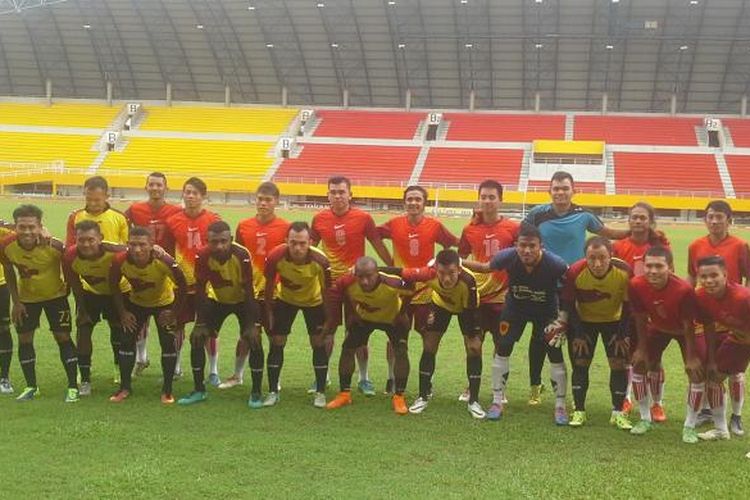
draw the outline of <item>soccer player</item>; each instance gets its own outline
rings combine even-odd
[[[177,404],[188,405],[204,401],[207,397],[204,378],[205,362],[205,342],[208,336],[217,336],[226,318],[232,314],[236,316],[240,329],[240,334],[249,346],[249,361],[251,369],[252,386],[249,404],[261,403],[261,387],[263,371],[263,350],[256,321],[258,316],[257,305],[253,292],[253,282],[251,258],[249,251],[233,241],[231,229],[225,221],[216,221],[208,227],[207,246],[200,251],[196,260],[196,299],[197,317],[195,326],[191,334],[191,362],[194,380],[194,391],[179,400]]]
[[[711,256],[720,256],[724,258],[728,281],[750,287],[750,252],[746,241],[729,233],[732,221],[732,210],[729,204],[723,200],[715,200],[708,203],[705,212],[704,219],[708,232],[706,236],[697,239],[691,243],[688,249],[688,279],[693,285],[697,285],[697,264],[700,259]],[[737,415],[741,415],[741,411],[744,404],[745,382],[745,375],[743,371],[739,373],[731,374],[729,378],[730,391],[733,407],[738,410]],[[704,409],[699,418],[698,425],[711,420],[710,410]],[[734,424],[741,426],[741,420],[735,420]],[[701,333],[699,328],[696,333]],[[721,331],[721,325],[717,325]]]
[[[419,396],[409,408],[409,413],[420,414],[427,408],[432,390],[432,379],[435,369],[437,350],[454,314],[458,317],[459,326],[463,335],[466,354],[466,368],[470,394],[467,408],[472,417],[479,419],[485,418],[485,413],[478,401],[482,367],[481,349],[483,338],[479,317],[479,298],[476,282],[473,273],[461,265],[461,260],[457,252],[451,249],[444,249],[437,254],[432,265],[420,268],[392,269],[408,283],[424,283],[432,290],[430,307],[423,335],[423,349],[419,366]]]
[[[629,354],[629,324],[627,294],[631,270],[624,261],[612,257],[612,244],[607,238],[595,236],[587,240],[585,248],[585,258],[573,264],[567,271],[561,299],[562,313],[568,324],[568,345],[572,368],[571,383],[575,409],[568,425],[581,427],[587,421],[585,405],[589,382],[589,370],[600,334],[602,339],[610,369],[609,383],[612,406],[610,423],[623,430],[630,430],[632,425],[622,410],[627,387],[627,366]]]
[[[269,252],[279,245],[285,243],[289,226],[289,222],[276,215],[275,210],[278,204],[280,195],[278,187],[272,182],[263,182],[258,186],[255,197],[256,215],[241,221],[237,226],[235,241],[249,250],[252,257],[253,285],[254,295],[259,304],[260,322],[268,335],[269,333],[265,319],[265,307],[263,301],[265,286],[265,278],[264,273],[266,258]],[[219,389],[227,389],[242,384],[246,360],[248,356],[249,346],[241,335],[237,342],[235,368],[233,375],[219,385]]]
[[[175,243],[171,234],[167,229],[167,219],[181,211],[181,207],[166,202],[166,195],[168,191],[166,176],[160,172],[151,172],[146,179],[145,189],[148,196],[148,200],[132,203],[125,213],[131,225],[151,228],[154,235],[154,242],[170,255],[175,255]],[[149,365],[147,346],[148,325],[139,335],[137,346],[136,365],[134,374],[138,377]]]
[[[96,176],[86,179],[83,189],[85,200],[85,207],[74,211],[69,215],[67,223],[67,230],[65,242],[66,246],[73,246],[76,242],[76,224],[84,220],[92,220],[99,225],[104,240],[114,243],[123,244],[127,242],[129,225],[125,214],[111,207],[108,202],[109,194],[109,187],[105,178],[101,176]]]
[[[61,264],[63,252],[63,243],[52,237],[48,243],[42,241],[42,210],[33,205],[21,205],[12,212],[16,227],[15,233],[5,238],[0,245],[0,261],[3,265],[8,288],[12,300],[11,317],[16,327],[19,339],[18,356],[26,382],[26,387],[17,398],[17,401],[32,401],[38,393],[35,364],[36,357],[33,340],[43,310],[59,348],[60,358],[66,373],[68,385],[65,396],[65,402],[76,402],[80,399],[77,383],[77,350],[71,338],[71,317],[67,296],[68,290],[62,278]]]
[[[346,337],[343,342],[339,363],[340,393],[326,407],[333,410],[352,403],[351,381],[355,366],[355,350],[367,344],[371,333],[376,330],[384,331],[388,337],[394,353],[394,383],[392,405],[395,412],[400,415],[408,414],[408,410],[404,396],[409,374],[409,364],[407,338],[411,321],[406,312],[409,298],[413,292],[414,286],[408,284],[400,278],[379,272],[376,261],[372,257],[364,256],[357,260],[353,274],[342,276],[336,282],[330,291],[329,314],[325,329],[326,334],[333,335],[339,322],[343,303],[347,302],[351,305],[346,323]]]
[[[313,405],[318,408],[323,408],[326,404],[325,391],[329,356],[326,349],[323,327],[326,317],[324,298],[331,284],[331,273],[329,261],[322,251],[312,246],[310,226],[305,222],[295,222],[290,225],[286,243],[277,247],[268,254],[265,267],[264,305],[266,309],[266,319],[270,336],[270,345],[267,363],[270,393],[263,402],[251,402],[251,408],[268,407],[276,405],[279,401],[278,382],[284,359],[284,349],[294,321],[300,309],[303,314],[312,350],[312,360],[316,385]]]
[[[185,277],[188,287],[188,295],[177,319],[177,363],[175,373],[179,378],[181,374],[180,361],[181,350],[184,340],[185,326],[195,320],[196,311],[195,302],[195,262],[197,254],[206,244],[208,226],[220,219],[218,215],[204,208],[203,205],[207,195],[207,187],[204,181],[196,177],[192,177],[184,182],[182,194],[184,209],[167,219],[167,227],[175,243],[175,258]],[[218,353],[217,338],[209,337],[206,347],[209,354],[209,375],[208,382],[215,387],[221,383],[218,373]]]
[[[565,273],[568,266],[560,257],[542,247],[542,239],[539,229],[529,224],[521,225],[515,247],[502,250],[494,255],[488,263],[465,261],[463,265],[475,272],[487,272],[504,270],[508,273],[509,291],[500,319],[499,331],[500,339],[492,365],[493,402],[487,413],[488,419],[497,420],[502,417],[504,394],[510,369],[510,358],[515,344],[520,338],[528,322],[532,323],[533,328],[530,343],[540,345],[550,360],[550,378],[556,397],[554,418],[557,425],[568,425],[568,416],[565,404],[567,372],[558,338],[564,333],[563,321],[558,319],[558,283]],[[548,339],[545,331],[552,331]]]
[[[680,347],[689,383],[687,410],[682,437],[683,443],[698,443],[698,437],[695,427],[705,387],[702,367],[703,363],[696,348],[694,319],[696,307],[695,293],[691,285],[670,272],[673,260],[671,251],[661,246],[653,246],[646,252],[644,260],[645,275],[634,277],[630,282],[628,294],[637,331],[637,346],[632,357],[633,373],[633,391],[639,406],[641,419],[630,431],[633,435],[643,435],[652,429],[650,403],[647,388],[647,372],[654,374],[661,368],[663,352],[672,340],[677,341]]]
[[[615,240],[628,236],[628,231],[618,230],[605,226],[596,215],[572,201],[575,193],[575,187],[572,175],[564,171],[557,171],[551,178],[549,191],[551,198],[551,203],[539,205],[530,210],[524,221],[539,228],[544,248],[548,251],[560,257],[569,265],[585,257],[583,249],[586,238],[587,231]],[[538,394],[541,390],[541,375],[545,357],[545,349],[543,343],[530,343],[529,348],[529,367],[532,390],[530,404],[539,404]]]
[[[10,367],[12,359],[13,347],[13,342],[10,327],[10,295],[4,273],[4,267],[0,265],[0,394],[13,394],[14,390],[10,380]],[[13,232],[12,226],[4,223],[0,224],[0,242]]]
[[[725,411],[724,379],[738,373],[744,373],[750,361],[750,290],[728,279],[726,260],[720,256],[711,256],[700,259],[697,264],[699,288],[696,293],[708,349],[706,366],[707,386],[707,395],[712,410],[715,429],[699,434],[699,438],[706,440],[729,439]],[[731,432],[739,436],[744,435],[741,417],[741,408],[733,397],[730,424]],[[730,384],[730,391],[738,389]],[[717,331],[718,324],[722,325],[721,331]]]
[[[470,223],[463,229],[457,253],[463,258],[470,257],[477,262],[488,262],[500,250],[513,246],[519,230],[519,223],[502,216],[499,213],[503,195],[503,187],[499,182],[492,180],[485,180],[478,187],[479,210]],[[475,273],[480,299],[480,320],[482,331],[491,333],[496,350],[499,344],[499,319],[505,300],[507,289],[507,273],[503,271],[487,273]],[[532,394],[530,402],[539,402],[540,385],[532,386]],[[468,400],[468,389],[459,398],[460,402]]]
[[[125,250],[125,246],[102,241],[100,227],[94,220],[84,220],[76,224],[76,243],[66,249],[62,262],[63,274],[69,287],[72,291],[76,302],[76,319],[78,354],[78,366],[81,378],[80,389],[80,396],[89,396],[91,391],[92,333],[100,318],[107,320],[110,331],[110,341],[116,369],[119,359],[120,342],[122,335],[122,330],[110,287],[109,274],[113,259],[116,254]],[[120,283],[123,292],[127,293],[131,287],[124,281]]]
[[[172,394],[172,386],[177,355],[175,334],[177,327],[177,318],[187,292],[187,286],[184,274],[173,258],[167,254],[154,252],[154,238],[150,229],[143,227],[133,227],[130,232],[127,250],[115,255],[109,275],[109,282],[123,330],[119,355],[120,389],[110,397],[110,402],[121,403],[131,394],[131,379],[135,361],[135,347],[137,334],[153,315],[155,320],[161,348],[162,382],[161,400],[162,404],[173,404],[175,400]],[[124,277],[131,287],[130,293],[125,297],[119,286]]]
[[[365,240],[369,241],[386,266],[392,266],[392,257],[384,245],[371,215],[351,205],[352,192],[350,179],[336,175],[328,180],[328,192],[329,208],[314,215],[311,225],[313,245],[319,245],[330,261],[332,277],[334,280],[348,273],[358,258],[365,255]],[[358,389],[368,396],[375,396],[375,390],[368,373],[368,354],[367,345],[357,350],[356,356],[359,366],[359,378]],[[333,347],[333,336],[327,336],[327,346],[329,357]]]
[[[637,202],[629,210],[628,222],[630,233],[628,237],[613,242],[613,255],[629,265],[635,276],[643,275],[645,271],[643,262],[645,253],[651,246],[660,245],[669,248],[670,244],[664,232],[656,229],[655,209],[647,202]],[[654,386],[659,388],[655,398],[652,394],[653,404],[651,410],[653,422],[662,422],[666,420],[666,415],[663,408],[662,397],[664,393],[665,375],[663,367],[658,374],[658,380],[650,381],[649,387]],[[623,407],[623,413],[628,414],[632,407],[631,399],[632,389],[632,366],[628,360],[628,386],[626,398]],[[636,346],[635,328],[631,320],[630,331],[630,355]]]
[[[440,244],[444,249],[458,245],[458,239],[438,220],[432,217],[425,216],[425,208],[428,198],[427,190],[417,184],[404,189],[403,198],[406,211],[405,215],[394,217],[377,228],[383,239],[392,239],[393,259],[395,267],[407,267],[414,268],[426,266],[434,256],[435,245]],[[411,322],[413,318],[414,328],[420,335],[424,333],[431,295],[431,290],[425,284],[420,284],[410,302],[406,311]],[[387,345],[388,375],[385,392],[389,393],[393,392],[395,357],[390,340]]]

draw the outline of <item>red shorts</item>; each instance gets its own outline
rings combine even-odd
[[[182,303],[182,308],[178,315],[177,320],[177,324],[182,327],[188,323],[194,322],[196,317],[196,297],[195,293],[189,293],[184,296]]]
[[[481,332],[488,332],[494,336],[500,335],[500,316],[504,307],[504,303],[480,303],[479,309]]]
[[[684,336],[680,335],[674,335],[656,330],[648,329],[646,335],[646,344],[649,361],[651,363],[661,364],[663,352],[673,339],[677,341],[680,348],[683,361],[685,361],[686,353],[686,345]],[[704,335],[696,335],[695,340],[696,355],[705,363],[707,351]]]
[[[738,343],[732,339],[731,335],[724,335],[719,338],[715,355],[718,371],[724,374],[731,375],[745,372],[750,362],[750,345]]]
[[[432,304],[427,303],[425,304],[409,304],[407,311],[407,313],[413,323],[413,329],[422,334],[427,331],[427,326]]]

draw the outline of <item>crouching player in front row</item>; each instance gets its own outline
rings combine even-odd
[[[630,283],[628,293],[637,332],[637,346],[632,356],[633,372],[633,392],[639,406],[641,419],[631,430],[632,434],[643,435],[652,429],[652,421],[646,376],[648,372],[658,372],[661,368],[663,352],[672,340],[678,341],[689,380],[687,410],[682,437],[684,443],[695,443],[699,440],[695,427],[705,388],[703,365],[696,343],[694,319],[696,306],[695,292],[690,284],[671,273],[673,258],[671,251],[665,247],[653,246],[646,252],[644,257],[645,275],[634,277]]]
[[[410,320],[406,313],[409,300],[414,291],[414,286],[395,276],[385,274],[379,271],[376,262],[372,257],[364,256],[357,260],[354,269],[354,273],[340,277],[331,288],[327,319],[324,330],[327,335],[333,335],[340,321],[342,306],[346,305],[346,337],[343,343],[339,364],[340,394],[326,406],[330,410],[351,404],[351,382],[355,366],[355,352],[366,345],[373,330],[381,330],[386,333],[394,354],[394,394],[392,398],[393,410],[401,416],[408,413],[404,395],[409,373],[409,365],[407,341],[410,324]]]
[[[562,313],[567,314],[569,354],[572,366],[571,383],[575,409],[568,425],[580,428],[586,421],[585,403],[589,384],[589,371],[600,333],[608,360],[610,369],[609,387],[611,395],[612,409],[610,423],[623,430],[630,430],[632,425],[622,410],[627,388],[627,373],[626,366],[629,360],[629,320],[627,294],[631,271],[630,267],[623,261],[612,257],[612,243],[602,236],[595,236],[586,241],[585,248],[585,258],[571,265],[567,273],[561,299]]]
[[[557,425],[568,425],[568,417],[565,400],[567,384],[567,372],[564,362],[561,347],[566,327],[564,320],[558,319],[558,284],[568,268],[564,260],[552,253],[542,249],[540,230],[529,224],[523,224],[520,229],[515,247],[502,250],[494,255],[488,263],[464,262],[465,266],[475,272],[487,272],[504,270],[508,272],[509,289],[505,307],[500,317],[499,337],[492,367],[493,402],[487,413],[487,419],[496,420],[502,417],[504,394],[510,370],[510,357],[528,322],[533,323],[531,342],[540,344],[545,349],[550,362],[550,379],[556,398],[554,419]]]
[[[184,275],[172,257],[165,254],[157,254],[154,250],[154,238],[150,230],[143,227],[133,227],[130,232],[127,250],[116,255],[109,275],[110,285],[123,329],[119,355],[120,389],[110,397],[110,401],[118,403],[129,397],[131,390],[131,378],[134,366],[137,335],[153,315],[155,319],[162,353],[161,358],[163,381],[161,400],[163,404],[171,404],[175,402],[172,392],[172,385],[176,363],[176,315],[179,311],[186,293],[187,287]],[[131,286],[130,292],[126,297],[118,286],[124,277]]]
[[[63,250],[62,242],[54,238],[47,243],[42,240],[42,210],[33,205],[21,205],[12,213],[16,226],[16,233],[7,237],[0,245],[0,256],[12,302],[11,316],[19,336],[19,359],[26,382],[26,387],[18,397],[17,401],[31,401],[38,393],[35,365],[36,357],[33,342],[34,334],[39,325],[40,315],[44,311],[59,349],[60,358],[66,373],[68,384],[65,397],[65,402],[75,402],[79,400],[77,381],[77,350],[71,338],[71,317],[67,296],[67,288],[62,279],[61,265]]]
[[[206,354],[204,346],[208,338],[217,336],[224,322],[229,315],[234,314],[237,318],[240,330],[240,335],[249,347],[249,362],[252,378],[251,396],[248,402],[260,401],[263,372],[263,351],[258,323],[258,307],[253,294],[253,280],[251,258],[248,250],[233,241],[231,230],[225,221],[216,221],[207,227],[207,246],[200,250],[196,257],[195,267],[196,283],[196,307],[197,317],[195,326],[191,334],[191,363],[194,381],[194,391],[177,401],[179,405],[188,405],[204,401],[207,397],[205,381]]]
[[[715,429],[699,434],[699,438],[707,440],[730,439],[725,414],[725,395],[723,381],[730,375],[746,372],[750,358],[750,289],[728,280],[726,261],[720,256],[711,256],[700,259],[697,263],[697,280],[700,287],[696,293],[708,349],[706,368],[708,400],[712,410]],[[736,402],[739,398],[733,398],[733,405],[730,426],[733,433],[741,435],[742,425],[740,411]],[[718,324],[727,332],[717,333]]]

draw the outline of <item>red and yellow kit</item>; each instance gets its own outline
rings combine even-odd
[[[275,247],[285,243],[290,223],[282,218],[277,217],[262,225],[255,216],[241,221],[237,227],[235,239],[237,243],[248,249],[252,257],[253,277],[253,286],[256,299],[262,299],[265,287],[265,277],[264,273],[267,256]]]
[[[507,218],[501,217],[496,222],[489,224],[480,221],[473,221],[464,228],[458,248],[459,255],[463,257],[471,255],[476,262],[487,262],[499,251],[513,245],[517,237],[520,224]],[[490,273],[476,273],[475,277],[482,303],[500,303],[504,302],[508,284],[507,272],[503,270]]]
[[[474,274],[469,270],[462,267],[456,285],[451,288],[446,288],[442,286],[437,276],[437,270],[433,267],[424,267],[420,268],[407,268],[402,270],[401,275],[402,279],[408,283],[425,283],[432,291],[431,299],[434,304],[454,314],[458,314],[468,309],[477,309],[479,304],[479,295]]]
[[[175,249],[175,242],[173,237],[167,227],[167,220],[183,210],[179,205],[165,204],[157,209],[147,202],[135,202],[124,213],[132,225],[150,228],[154,236],[154,242],[166,250],[170,255],[174,255]]]
[[[355,264],[357,259],[365,255],[365,239],[371,240],[380,237],[371,215],[357,208],[351,208],[344,214],[339,216],[329,209],[321,211],[314,216],[312,222],[312,238],[315,243],[320,243],[320,247],[329,259],[333,278],[336,278],[348,273],[351,267]]]
[[[574,304],[579,317],[583,322],[598,323],[616,322],[620,320],[622,313],[622,306],[628,299],[628,289],[631,276],[631,269],[624,261],[617,259],[612,259],[610,269],[604,277],[600,278],[593,275],[587,265],[586,260],[582,259],[570,266],[566,274],[565,283],[562,294],[562,300],[569,304]]]
[[[78,253],[76,245],[66,248],[62,263],[64,276],[69,284],[77,280],[81,282],[83,290],[98,295],[112,295],[113,291],[110,287],[109,275],[115,255],[126,250],[125,246],[102,241],[100,256],[90,259],[84,259]],[[129,283],[123,278],[120,283],[120,290],[125,293],[131,289]]]
[[[178,293],[184,293],[186,286],[184,275],[175,260],[167,255],[153,256],[149,263],[141,267],[132,262],[128,257],[128,252],[124,251],[115,255],[110,272],[110,288],[114,289],[124,277],[132,287],[128,299],[132,303],[142,307],[150,308],[168,306],[175,300],[175,286],[178,286]]]
[[[391,325],[398,315],[404,302],[404,298],[413,295],[414,286],[407,283],[401,278],[380,272],[379,284],[371,291],[366,291],[362,289],[357,278],[353,273],[340,277],[331,288],[330,295],[330,314],[339,315],[343,305],[346,301],[361,319],[373,323]]]
[[[182,210],[167,219],[167,226],[175,242],[175,258],[186,279],[189,290],[193,287],[196,281],[194,271],[196,255],[206,244],[208,226],[221,219],[218,215],[208,210],[203,210],[195,217],[188,216],[186,211]]]
[[[438,244],[446,248],[458,245],[458,239],[437,219],[430,217],[424,217],[415,225],[411,223],[406,215],[395,217],[378,227],[381,238],[392,240],[394,266],[414,268],[426,266],[434,256],[435,245]],[[430,303],[431,291],[425,284],[419,284],[411,301],[414,304]]]

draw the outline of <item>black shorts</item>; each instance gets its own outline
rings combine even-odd
[[[177,322],[181,327],[188,323],[195,321],[196,313],[196,295],[193,291],[193,293],[188,293],[183,297],[182,308],[177,318]]]
[[[21,324],[16,325],[16,329],[18,333],[27,333],[35,331],[40,325],[39,319],[43,310],[50,326],[50,330],[54,333],[71,333],[71,314],[67,296],[62,296],[51,300],[33,303],[23,303],[26,309],[26,315]]]
[[[276,299],[273,305],[273,314],[274,322],[272,335],[279,335],[286,336],[290,334],[293,323],[297,315],[298,311],[302,311],[309,336],[315,335],[321,333],[326,317],[326,313],[323,304],[310,307],[301,307]]]
[[[125,308],[135,316],[137,324],[135,330],[136,332],[140,332],[148,323],[151,317],[153,316],[157,324],[157,328],[160,332],[173,333],[176,331],[177,325],[176,321],[174,322],[165,323],[161,321],[160,317],[163,312],[172,310],[173,304],[157,307],[146,307],[138,305],[126,300],[125,303]]]
[[[499,332],[499,337],[497,340],[497,345],[509,345],[519,341],[528,322],[532,322],[532,339],[537,340],[543,340],[544,336],[544,330],[548,324],[557,317],[552,315],[537,317],[512,311],[511,308],[505,307],[500,315]]]
[[[459,325],[462,335],[467,336],[471,336],[480,335],[482,332],[479,319],[479,314],[478,309],[468,309],[456,314],[451,312],[435,304],[431,304],[431,306],[427,320],[427,331],[435,332],[442,335],[446,332],[451,319],[454,314],[458,316]]]
[[[10,295],[8,286],[5,284],[0,286],[0,331],[4,330],[7,331],[10,327]]]
[[[504,304],[502,303],[484,303],[479,305],[479,315],[482,332],[488,332],[496,337],[499,333],[500,315],[501,316]]]
[[[390,342],[394,345],[406,340],[408,333],[408,328],[400,327],[391,324],[377,323],[366,321],[358,321],[351,324],[347,329],[347,335],[344,344],[349,348],[358,348],[367,345],[370,336],[376,329],[385,332]]]
[[[196,325],[203,323],[208,327],[210,335],[216,337],[218,334],[224,322],[230,315],[234,314],[238,320],[241,334],[248,332],[255,323],[258,316],[257,305],[254,301],[251,303],[244,302],[236,304],[225,304],[212,299],[207,299],[201,306]]]
[[[617,359],[627,363],[628,353],[621,355],[615,355],[615,341],[621,333],[621,324],[619,321],[598,323],[584,322],[577,322],[575,327],[569,329],[568,340],[568,346],[570,358],[573,362],[580,360],[589,360],[593,359],[596,346],[600,333],[608,359]],[[585,343],[585,348],[580,344]]]
[[[113,297],[110,295],[99,295],[85,290],[82,295],[82,302],[77,304],[78,309],[82,308],[87,314],[90,320],[90,325],[95,325],[102,319],[115,323],[119,323],[119,315],[115,306]],[[82,324],[77,314],[76,322],[79,327]]]

